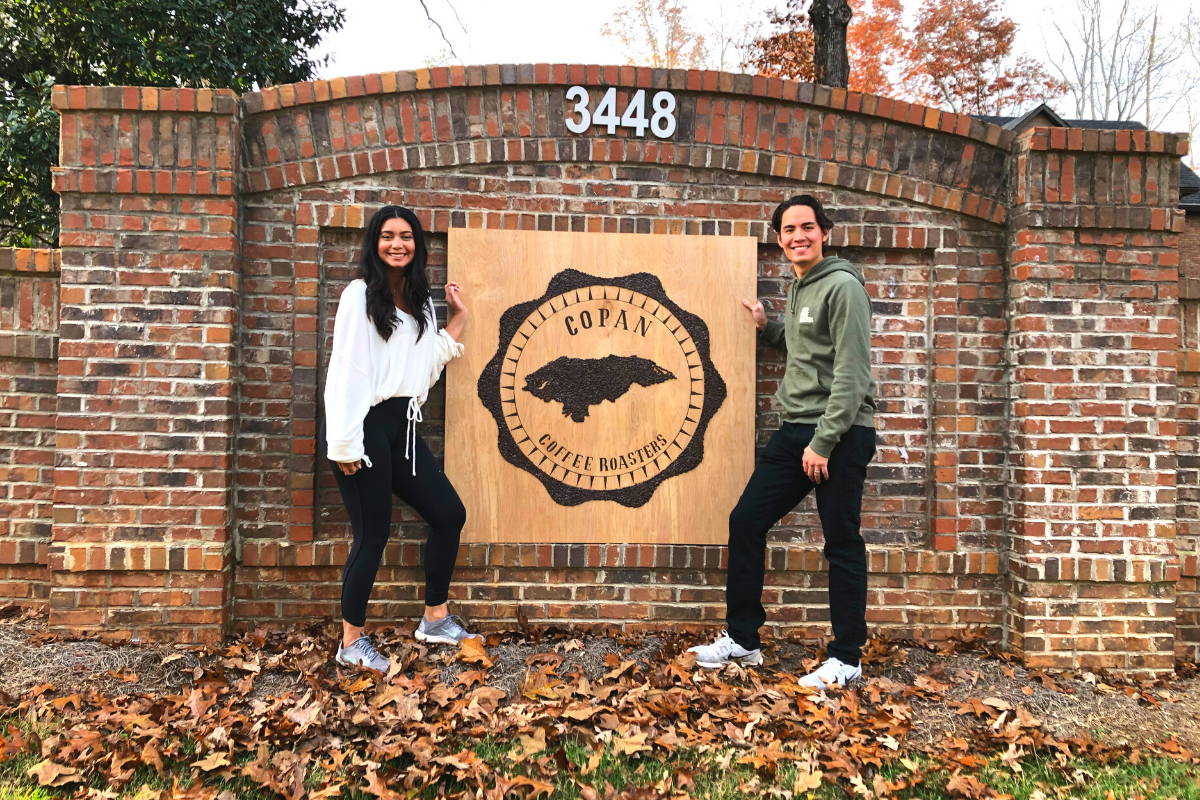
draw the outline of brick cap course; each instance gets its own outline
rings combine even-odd
[[[60,272],[61,258],[61,251],[57,249],[43,248],[0,248],[0,272],[27,272],[53,274]]]
[[[0,358],[11,358],[52,360],[57,358],[59,335],[55,333],[32,331],[0,331]]]
[[[1038,228],[1099,230],[1114,231],[1119,230],[1181,232],[1184,224],[1184,213],[1179,209],[1163,206],[1112,204],[1107,205],[1074,203],[1066,201],[1059,203],[1049,203],[1040,201],[1015,204],[1011,211],[1011,223],[1014,228]]]
[[[43,539],[7,538],[0,539],[0,565],[6,566],[21,565],[34,565],[46,567],[48,562],[49,543]]]
[[[1030,151],[1098,152],[1126,152],[1185,156],[1189,150],[1189,134],[1141,130],[1117,130],[1035,127],[1023,132],[1017,137],[1014,148],[1017,152]]]
[[[235,173],[229,170],[140,169],[131,168],[52,167],[52,188],[59,194],[73,193],[102,194],[232,196],[236,193]]]
[[[899,225],[850,224],[837,224],[830,236],[828,247],[875,247],[902,250],[952,248],[958,231],[948,227],[923,227]],[[301,195],[301,213],[309,217],[318,227],[361,229],[368,218],[383,205],[383,201],[336,203],[322,202],[323,189]],[[505,228],[534,229],[535,219],[526,211],[492,211],[469,214],[462,225],[450,223],[450,227],[501,229]],[[773,244],[776,236],[768,221],[738,221],[738,226],[733,229],[733,235],[751,236],[764,243]],[[700,231],[704,218],[672,218],[667,220],[668,228],[662,232],[677,235],[708,235]],[[423,219],[429,230],[443,230],[438,214],[461,209],[432,207],[413,204],[411,208]]]
[[[733,94],[814,105],[951,133],[1007,149],[1013,144],[1013,133],[993,124],[981,122],[968,116],[892,99],[813,84],[763,76],[703,70],[667,69],[630,66],[561,64],[494,64],[446,67],[372,74],[274,86],[243,95],[240,102],[246,114],[337,100],[385,94],[466,87],[596,84],[618,87]]]
[[[1180,574],[1180,560],[1175,554],[1157,556],[1048,556],[1044,557],[1016,556],[1010,558],[1008,567],[1011,574],[1023,580],[1057,582],[1128,583],[1172,583],[1178,581]]]
[[[577,568],[600,569],[705,569],[724,568],[727,549],[724,545],[573,544],[493,544],[475,542],[461,545],[458,563],[460,567]],[[870,547],[868,551],[872,574],[982,575],[999,576],[1002,570],[999,554],[994,552],[941,552],[900,547]],[[241,564],[247,567],[311,566],[320,569],[336,561],[330,555],[333,548],[348,549],[348,540],[299,543],[286,541],[248,540],[243,545]],[[769,545],[767,557],[772,570],[813,572],[823,569],[821,546]],[[412,542],[391,542],[384,556],[384,564],[404,567],[402,550],[416,545]]]
[[[49,563],[52,570],[70,572],[108,572],[178,570],[205,572],[221,572],[231,568],[230,557],[233,550],[231,543],[175,544],[98,543],[86,542],[55,542],[49,548]]]
[[[207,89],[160,87],[55,85],[52,90],[52,106],[56,111],[113,110],[189,112],[194,113],[235,115],[239,102],[236,93],[229,89]]]

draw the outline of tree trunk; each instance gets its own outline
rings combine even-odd
[[[844,88],[848,87],[849,69],[847,46],[847,29],[852,13],[848,0],[814,0],[809,13],[814,32],[814,58],[817,82],[825,85]]]

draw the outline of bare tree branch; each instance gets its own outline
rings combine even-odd
[[[442,27],[431,14],[427,5],[426,0],[418,0],[425,12],[428,21],[436,27],[443,40],[446,44],[453,58],[458,61],[461,61],[454,49],[452,44],[446,36]],[[457,18],[457,13],[451,4],[451,8]],[[461,20],[459,20],[460,27],[462,25]]]
[[[1158,0],[1076,0],[1074,7],[1076,23],[1070,30],[1056,22],[1052,25],[1062,57],[1050,60],[1056,72],[1070,88],[1076,117],[1129,120],[1141,118],[1149,128],[1161,124],[1180,103],[1177,64],[1185,54],[1186,43],[1181,32],[1170,26],[1165,32],[1157,23],[1162,11]]]

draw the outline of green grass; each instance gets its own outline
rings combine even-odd
[[[39,761],[33,754],[20,754],[9,759],[0,761],[0,800],[49,800],[55,796],[38,786],[35,779],[29,778],[24,773]],[[7,725],[0,725],[0,730],[5,729]]]
[[[577,800],[580,784],[591,786],[602,796],[609,785],[618,792],[630,788],[676,785],[679,773],[690,773],[693,784],[687,790],[694,797],[709,800],[735,800],[746,796],[766,795],[770,788],[790,791],[799,768],[783,761],[773,778],[757,776],[749,767],[735,763],[742,752],[734,751],[727,767],[712,754],[702,756],[694,751],[678,751],[669,757],[641,754],[626,757],[606,748],[595,770],[585,775],[580,773],[593,754],[588,745],[576,739],[550,744],[549,753],[561,747],[572,769],[557,777],[554,799]],[[996,761],[973,775],[987,786],[1020,800],[1028,800],[1039,792],[1052,799],[1056,789],[1066,789],[1073,800],[1130,800],[1139,796],[1147,800],[1200,800],[1200,765],[1188,765],[1164,758],[1147,758],[1135,763],[1125,760],[1106,765],[1077,759],[1060,768],[1050,757],[1037,755],[1024,758],[1019,773]],[[946,789],[952,775],[945,770],[928,774],[923,782],[898,793],[897,797],[913,800],[950,800],[959,796]],[[473,750],[500,774],[511,776],[525,772],[506,756],[513,744],[486,740],[477,744]],[[856,796],[847,783],[827,779],[819,788],[796,796],[816,800],[839,800]],[[912,773],[896,760],[877,772],[891,781]],[[875,771],[864,772],[865,784],[870,788]]]
[[[984,782],[1021,800],[1028,798],[1036,789],[1050,795],[1045,786],[1063,786],[1072,788],[1071,795],[1080,800],[1103,800],[1110,795],[1121,800],[1139,795],[1148,799],[1200,800],[1200,765],[1190,765],[1163,758],[1152,758],[1136,764],[1125,761],[1104,765],[1082,760],[1070,762],[1065,769],[1059,769],[1046,759],[1029,759],[1022,762],[1023,772],[1018,774],[1006,769],[985,769],[980,777]]]
[[[32,787],[13,784],[0,781],[0,800],[51,800],[52,796],[39,787]]]
[[[1064,768],[1048,756],[1034,755],[1022,759],[1020,773],[994,761],[971,776],[998,792],[1011,795],[1017,800],[1029,800],[1040,795],[1049,798],[1059,797],[1057,790],[1072,800],[1134,800],[1200,800],[1200,765],[1182,763],[1166,758],[1148,758],[1135,763],[1124,760],[1105,765],[1084,759],[1070,760]],[[952,775],[945,770],[928,774],[921,784],[898,793],[896,797],[908,800],[949,800],[962,797],[946,789]],[[854,795],[826,784],[814,794],[813,798],[846,798]],[[879,772],[892,781],[907,772],[900,764],[891,764]]]

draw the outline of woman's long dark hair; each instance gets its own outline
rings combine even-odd
[[[424,233],[420,221],[410,209],[389,204],[376,212],[367,225],[359,265],[359,276],[367,284],[366,301],[367,315],[386,342],[397,326],[396,306],[388,276],[391,268],[382,262],[378,255],[378,243],[385,221],[396,218],[404,219],[411,227],[414,239],[414,257],[405,269],[405,298],[409,311],[416,319],[419,340],[429,324],[427,308],[430,296],[429,286],[425,271],[427,255]]]

